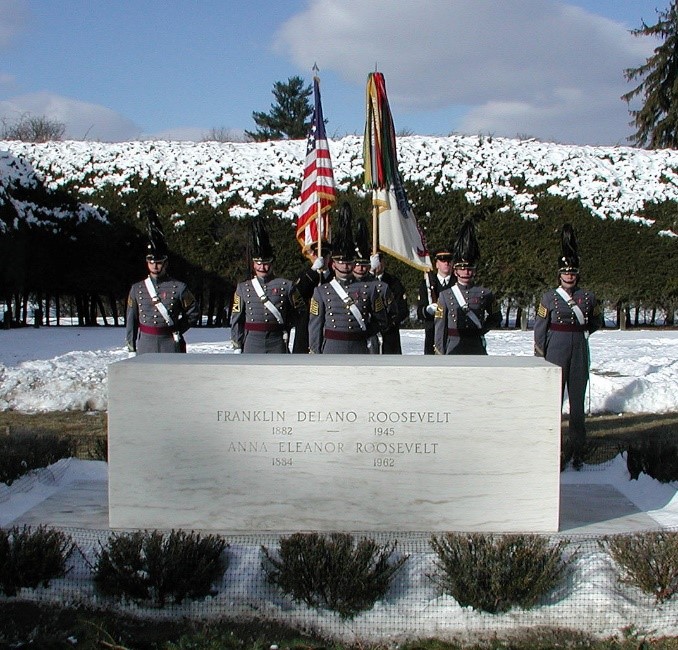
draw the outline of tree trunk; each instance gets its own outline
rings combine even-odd
[[[87,325],[92,326],[97,323],[97,307],[95,295],[92,294],[87,296],[88,304],[88,310],[87,312],[88,316],[88,320]]]
[[[77,294],[75,298],[77,315],[78,325],[83,327],[86,323],[86,301],[84,298],[83,294]]]
[[[206,323],[209,328],[213,325],[215,305],[214,296],[214,291],[212,287],[208,287],[207,314]]]
[[[28,323],[28,305],[29,297],[28,292],[24,292],[23,296],[21,300],[21,312],[22,316],[21,318],[21,322],[25,327]]]
[[[222,327],[224,323],[225,312],[224,307],[224,294],[220,291],[217,296],[215,311],[216,311],[215,318],[215,327]]]
[[[11,296],[5,301],[5,311],[3,315],[3,323],[2,321],[3,328],[8,329],[11,327],[12,315],[12,301]]]
[[[107,326],[108,324],[104,305],[100,295],[96,293],[93,297],[93,323],[94,325],[98,324],[96,313],[97,308],[98,308],[102,318],[104,325]]]
[[[624,305],[621,301],[617,303],[617,322],[619,329],[623,331],[627,329],[627,313]]]
[[[112,292],[109,295],[109,300],[111,311],[114,326],[118,326],[118,322],[119,318],[116,299]]]

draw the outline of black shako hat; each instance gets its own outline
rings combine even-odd
[[[355,240],[355,260],[356,264],[366,265],[370,265],[370,239],[368,227],[365,218],[361,217],[357,220],[357,230]]]
[[[332,252],[332,259],[336,261],[345,262],[355,262],[355,244],[352,232],[352,211],[350,206],[347,202],[343,202],[339,212],[337,228],[333,237]]]
[[[480,257],[480,251],[475,232],[475,223],[470,219],[465,219],[460,228],[453,249],[453,263],[455,268],[475,268]]]
[[[574,229],[570,223],[565,223],[561,230],[561,255],[558,260],[558,269],[559,273],[567,272],[579,274],[579,264],[578,245]]]
[[[255,217],[251,224],[251,232],[250,251],[252,262],[271,262],[275,258],[268,234],[264,226],[263,221],[260,217]]]
[[[165,261],[168,256],[168,250],[163,229],[155,209],[149,208],[146,212],[148,239],[149,240],[146,249],[146,259],[149,261]]]
[[[438,258],[447,259],[451,260],[452,256],[452,252],[453,247],[441,245],[442,246],[432,247],[431,252],[433,258],[438,259]]]
[[[324,256],[332,252],[332,244],[325,239],[321,239],[320,245],[322,254]],[[310,244],[309,249],[314,255],[318,255],[318,242],[317,240]]]

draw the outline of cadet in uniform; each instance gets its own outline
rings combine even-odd
[[[231,339],[236,353],[289,353],[288,345],[289,331],[296,321],[298,315],[305,311],[305,305],[298,291],[290,280],[276,277],[272,271],[273,251],[261,218],[255,218],[252,224],[251,241],[252,262],[254,277],[238,284],[234,295],[231,313]]]
[[[456,283],[448,290],[441,292],[438,301],[435,316],[435,350],[437,354],[455,355],[472,354],[483,355],[487,354],[484,336],[490,329],[500,327],[501,315],[491,290],[475,285],[476,268],[480,255],[473,221],[466,219],[461,227],[453,251],[453,261]]]
[[[381,354],[402,354],[400,334],[400,325],[409,315],[409,308],[405,289],[401,281],[395,276],[385,270],[385,262],[383,252],[378,252],[378,263],[374,272],[377,280],[385,283],[389,288],[392,298],[391,323],[387,329],[382,332],[382,343]]]
[[[424,343],[424,355],[435,355],[434,342],[434,317],[436,312],[438,299],[441,292],[450,287],[454,281],[452,274],[452,256],[450,247],[441,247],[434,250],[434,258],[436,271],[427,272],[418,292],[417,313],[418,319],[424,323],[425,336]]]
[[[360,216],[357,220],[355,243],[355,260],[353,272],[354,277],[360,282],[375,282],[376,280],[371,268],[372,264],[370,240],[369,232],[366,220]],[[367,338],[367,346],[370,354],[379,354],[381,349],[380,335],[374,332]],[[387,297],[388,288],[384,283],[378,282],[377,286],[386,307],[387,313],[389,313],[391,298],[389,293]]]
[[[309,341],[311,353],[340,354],[368,354],[368,338],[388,326],[388,317],[382,296],[375,281],[358,281],[353,274],[355,255],[355,244],[353,239],[351,221],[352,217],[350,207],[345,202],[340,211],[338,232],[333,241],[332,262],[335,278],[331,281],[315,288],[311,303],[309,317]]]
[[[567,388],[569,400],[569,444],[564,447],[564,462],[572,459],[574,468],[579,469],[582,465],[586,437],[584,408],[585,394],[589,373],[589,355],[588,336],[601,327],[601,317],[594,294],[578,286],[579,276],[579,264],[578,247],[574,230],[570,224],[565,224],[561,231],[561,256],[558,261],[559,288],[544,293],[537,311],[534,328],[534,354],[562,367],[562,392]]]
[[[132,353],[165,353],[186,352],[186,346],[183,334],[191,327],[197,324],[198,316],[198,307],[194,297],[188,289],[186,284],[168,276],[168,252],[162,228],[154,209],[147,212],[149,242],[147,248],[146,262],[149,274],[147,279],[132,286],[127,300],[126,319],[126,340],[128,350]]]
[[[321,284],[332,279],[333,273],[330,268],[331,252],[331,244],[323,239],[320,244],[321,254],[318,256],[318,241],[314,242],[310,247],[308,253],[312,263],[300,273],[295,282],[295,286],[304,301],[305,309],[298,315],[295,327],[295,332],[292,352],[296,354],[309,354],[308,329],[308,310],[315,288]]]

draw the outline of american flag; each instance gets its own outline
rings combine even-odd
[[[305,253],[313,243],[318,241],[318,236],[329,240],[329,211],[336,198],[336,190],[327,140],[321,102],[318,76],[314,80],[314,112],[308,137],[305,164],[301,192],[301,206],[296,228],[296,237]]]

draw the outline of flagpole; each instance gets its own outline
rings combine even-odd
[[[378,221],[379,209],[376,203],[377,194],[377,190],[373,188],[372,193],[373,202],[372,200],[372,229],[373,233],[372,242],[372,251],[373,255],[379,253],[379,226]]]
[[[321,235],[321,224],[322,216],[321,203],[319,199],[317,202],[317,214],[316,218],[317,236],[317,256],[322,258]]]
[[[322,216],[321,201],[319,196],[317,199],[317,213],[316,218],[317,240],[317,253],[318,257],[322,257],[321,238],[321,222]],[[312,69],[314,73],[313,80],[319,87],[320,81],[318,76],[319,68],[316,61]]]

